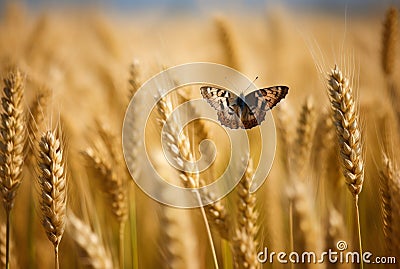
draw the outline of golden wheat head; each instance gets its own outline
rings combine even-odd
[[[40,190],[40,207],[42,215],[42,223],[48,238],[57,249],[64,232],[66,220],[67,187],[66,166],[63,145],[57,134],[53,131],[48,131],[42,134],[39,144],[38,162],[39,168],[39,174],[38,178]]]
[[[342,168],[346,183],[350,191],[354,196],[358,196],[362,189],[364,178],[364,163],[362,150],[361,131],[358,123],[359,119],[353,94],[349,81],[342,73],[336,65],[329,75],[328,82],[329,87],[328,90],[330,98],[334,122],[340,147],[340,154],[342,161]]]
[[[17,190],[22,180],[22,168],[24,160],[24,147],[26,136],[25,121],[23,111],[23,106],[24,80],[19,70],[12,72],[4,79],[4,84],[5,86],[3,90],[4,94],[2,98],[2,106],[3,110],[1,114],[0,137],[0,185],[3,201],[3,205],[8,213],[13,207]]]

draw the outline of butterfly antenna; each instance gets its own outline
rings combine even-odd
[[[252,84],[254,84],[254,83],[258,78],[258,76],[255,77],[255,78],[244,91],[245,92],[249,89]]]
[[[254,83],[258,78],[258,76],[255,77],[255,78],[243,92],[243,93],[247,91],[250,87],[253,83],[254,85]],[[231,81],[230,82],[226,76],[225,79],[225,80],[230,83],[232,87],[235,87]]]

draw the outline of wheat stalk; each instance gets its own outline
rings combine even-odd
[[[256,194],[250,192],[250,188],[254,173],[253,168],[253,162],[250,157],[245,173],[242,178],[237,187],[237,193],[239,198],[238,205],[237,227],[236,227],[234,236],[232,240],[232,244],[235,262],[235,268],[247,268],[251,269],[260,268],[260,264],[257,260],[257,250],[258,244],[256,239],[258,228],[257,220],[259,215],[256,209]]]
[[[288,195],[290,203],[290,217],[291,243],[291,251],[296,251],[297,253],[301,253],[305,251],[317,251],[320,246],[321,238],[318,223],[316,219],[314,204],[311,199],[312,196],[308,188],[305,184],[303,180],[292,179],[293,184],[292,188],[288,190]],[[306,263],[303,268],[316,268],[312,263]]]
[[[40,187],[40,207],[42,215],[42,224],[49,240],[54,245],[55,253],[55,268],[59,269],[59,259],[58,248],[64,232],[66,219],[67,189],[66,162],[64,151],[64,145],[60,137],[60,131],[47,131],[42,134],[39,144],[38,160],[39,170],[38,183]]]
[[[351,86],[348,79],[344,76],[336,65],[328,77],[328,89],[333,117],[340,149],[340,155],[342,162],[342,170],[347,186],[354,198],[354,203],[356,211],[356,223],[358,231],[358,236],[360,256],[362,256],[362,249],[361,232],[358,199],[363,186],[364,178],[364,163],[360,128],[358,124],[359,118],[356,107]],[[363,262],[361,259],[361,269],[363,268]]]
[[[400,241],[397,237],[399,230],[396,224],[400,219],[399,209],[400,207],[398,204],[399,200],[400,188],[400,176],[397,170],[389,157],[385,154],[383,154],[383,167],[379,170],[380,182],[380,188],[381,208],[383,224],[383,231],[385,239],[385,246],[388,254],[392,255],[396,253],[400,250]]]
[[[164,252],[165,261],[167,265],[166,268],[181,269],[191,268],[195,269],[201,268],[200,261],[201,259],[196,258],[198,254],[198,239],[196,235],[196,227],[194,226],[194,222],[191,215],[191,211],[173,208],[161,205],[160,220],[162,247],[161,247]]]
[[[312,150],[311,148],[312,162],[312,167],[316,170],[315,181],[314,181],[322,203],[326,205],[333,204],[333,208],[339,209],[343,203],[338,203],[338,201],[342,201],[341,197],[347,193],[343,193],[340,188],[344,183],[343,177],[341,172],[340,161],[337,150],[337,145],[335,129],[329,110],[324,110],[319,116],[314,136]]]
[[[387,92],[390,101],[397,120],[398,129],[400,127],[400,110],[398,104],[400,100],[400,96],[397,85],[394,75],[396,54],[396,50],[398,31],[398,12],[396,7],[392,6],[387,10],[385,18],[383,25],[382,44],[381,55],[381,66],[385,76]]]
[[[229,216],[225,205],[223,201],[219,200],[210,204],[209,204],[204,207],[207,217],[210,222],[212,227],[217,230],[220,236],[225,239],[229,241],[230,233]],[[200,142],[208,138],[208,131],[206,127],[202,121],[197,123],[195,132],[194,141],[190,144],[200,144]],[[178,96],[182,103],[189,101],[188,97],[183,94],[178,93]],[[212,193],[209,193],[203,190],[202,194],[210,199],[215,200]],[[199,182],[200,186],[204,186],[207,184],[204,179],[205,175],[204,174],[203,178],[199,178]],[[213,179],[213,169],[208,169],[210,170],[209,177]],[[190,113],[194,114],[195,112],[194,108],[191,107]],[[181,175],[182,178],[186,175]]]
[[[40,90],[31,104],[29,108],[31,118],[28,122],[28,127],[29,135],[35,137],[37,136],[41,127],[44,122],[45,116],[45,112],[46,108],[48,105],[51,93],[49,89],[45,88],[40,89]],[[30,139],[31,142],[34,139]]]
[[[1,133],[0,150],[0,170],[1,182],[0,182],[3,199],[3,204],[7,212],[12,211],[17,190],[22,180],[22,169],[24,158],[24,145],[26,137],[25,126],[25,122],[23,112],[22,101],[24,89],[23,77],[19,71],[16,71],[9,74],[7,78],[4,79],[5,86],[3,90],[4,94],[2,98],[2,106],[3,108],[1,125],[0,129]]]
[[[329,251],[329,249],[333,249],[337,246],[338,242],[345,240],[347,238],[345,234],[345,226],[342,215],[332,206],[329,210],[327,220],[325,242],[326,242],[325,251]],[[326,267],[326,269],[342,269],[351,268],[351,265],[346,263],[333,263],[329,262]]]
[[[222,17],[216,17],[214,21],[215,21],[215,25],[217,30],[218,36],[220,40],[221,45],[222,45],[225,56],[226,65],[234,69],[239,70],[240,70],[239,56],[238,56],[236,44],[238,42],[235,42],[232,29],[231,30],[231,26],[226,18]]]
[[[113,162],[107,161],[104,155],[92,148],[88,148],[85,152],[81,152],[87,161],[88,167],[92,167],[96,174],[103,191],[108,197],[110,201],[109,205],[114,216],[118,222],[119,226],[119,264],[122,269],[124,265],[124,237],[125,225],[128,214],[128,206],[127,189],[121,169],[113,164],[116,164]],[[116,173],[120,170],[120,174]]]
[[[278,134],[278,146],[280,159],[283,165],[283,171],[288,172],[290,168],[291,148],[293,142],[292,139],[293,133],[287,128],[290,126],[289,119],[289,108],[283,102],[282,106],[276,107],[276,126]]]
[[[125,190],[124,186],[122,182],[113,169],[112,165],[100,154],[92,148],[87,148],[82,154],[85,158],[89,167],[92,167],[96,173],[97,176],[104,193],[110,198],[111,202],[110,204],[111,210],[118,222],[124,222],[127,217],[127,210]]]
[[[45,114],[44,112],[49,103],[50,91],[46,88],[41,88],[36,96],[34,100],[29,107],[30,116],[26,117],[30,120],[27,121],[27,129],[29,136],[26,147],[27,151],[25,162],[25,166],[27,167],[29,171],[31,176],[35,177],[35,172],[36,162],[34,150],[36,147],[35,143],[40,139],[40,131],[44,126],[45,118]],[[28,228],[28,243],[30,264],[34,264],[36,259],[35,252],[36,246],[34,242],[34,229],[32,224]],[[29,223],[35,223],[36,218],[35,209],[34,203],[29,203],[29,212],[28,219]],[[32,202],[36,193],[34,188],[30,188],[29,195],[29,200]],[[33,186],[33,181],[27,181]]]
[[[184,160],[195,162],[191,147],[191,142],[185,133],[179,133],[180,128],[176,124],[174,121],[166,121],[172,115],[173,109],[173,105],[171,100],[168,96],[160,100],[158,104],[159,116],[160,114],[159,120],[160,124],[165,127],[165,134],[164,138],[169,146],[170,151],[174,153],[177,164],[181,164],[181,171],[185,170],[183,159]],[[227,220],[228,216],[225,205],[219,200],[204,207],[207,217],[211,221],[211,225],[216,228],[216,229],[223,238],[229,240],[229,236],[230,232],[229,225]],[[183,185],[188,188],[196,188],[205,183],[199,177],[198,173],[180,172],[180,178]],[[213,200],[213,194],[202,191],[202,194]],[[197,133],[203,133],[201,131]]]
[[[130,64],[129,69],[129,81],[128,79],[129,85],[129,91],[128,100],[130,101],[140,87],[141,86],[140,79],[140,65],[138,60],[135,60]]]
[[[199,172],[186,172],[186,165],[184,159],[190,163],[195,163],[195,158],[191,146],[191,142],[188,137],[184,132],[180,132],[180,127],[175,120],[168,120],[172,114],[174,106],[169,96],[160,99],[157,105],[159,116],[158,120],[160,125],[164,127],[163,139],[167,142],[167,146],[177,162],[178,166],[178,172],[180,172],[180,180],[184,187],[189,188],[199,188],[202,181],[199,176]],[[211,217],[212,223],[216,224],[218,228],[225,224],[224,220],[226,215],[224,211],[224,207],[220,202],[216,202],[217,205],[210,205],[210,207],[201,207],[200,209],[204,219],[213,256],[215,267],[218,269],[218,263],[211,233],[207,220],[208,215]],[[202,191],[202,195],[209,197],[213,195]],[[221,231],[222,233],[226,233],[226,231]],[[201,199],[200,194],[198,198]]]
[[[6,225],[1,223],[0,228],[0,268],[7,268],[6,261],[6,259],[7,245],[5,240],[6,236]],[[10,265],[14,268],[18,268],[17,260],[15,254],[15,243],[12,236],[11,236],[10,241]]]
[[[97,126],[97,131],[101,139],[102,143],[106,146],[108,153],[109,157],[109,161],[111,162],[114,169],[118,174],[122,184],[122,188],[125,189],[127,181],[129,177],[122,155],[121,148],[121,141],[117,135],[116,135],[108,128],[103,124],[96,120]],[[125,224],[127,217],[127,209],[126,211],[126,217],[119,219],[119,238],[120,242],[119,246],[120,262],[120,266],[123,267],[124,259],[124,238]],[[127,190],[121,191],[120,192],[124,197],[124,206],[128,209],[128,194]]]
[[[95,15],[90,20],[91,24],[90,25],[94,34],[96,35],[97,41],[101,44],[101,48],[103,49],[104,54],[109,55],[113,57],[113,59],[118,59],[120,56],[121,49],[120,51],[119,45],[116,38],[115,31],[114,31],[105,17],[99,15]]]
[[[315,111],[313,101],[311,97],[308,97],[303,104],[301,110],[300,115],[298,119],[298,124],[296,130],[297,134],[295,142],[295,146],[294,159],[295,169],[301,173],[305,170],[304,163],[310,159],[310,153],[312,145],[312,140],[314,132]]]
[[[159,120],[160,125],[164,127],[163,139],[166,141],[169,148],[174,154],[178,164],[183,172],[184,171],[186,167],[184,167],[184,160],[191,162],[195,162],[195,159],[191,149],[191,143],[188,137],[185,133],[181,132],[179,127],[174,120],[166,121],[172,114],[174,105],[169,97],[164,97],[158,102],[157,107],[160,115]],[[186,188],[198,188],[200,184],[199,179],[198,173],[182,172],[180,176],[181,177],[182,183]]]
[[[201,262],[198,258],[198,237],[196,231],[195,222],[192,217],[192,211],[188,210],[169,207],[171,206],[160,205],[160,209],[158,213],[160,224],[160,249],[166,268],[201,268]],[[169,165],[162,162],[155,162],[155,169],[163,174],[167,173],[173,175],[169,179],[172,184],[178,185],[182,184],[180,176],[183,172],[178,169],[171,170]],[[158,190],[161,196],[168,195],[165,191],[163,187]]]
[[[111,129],[100,121],[96,119],[96,129],[97,133],[101,139],[102,142],[105,146],[109,155],[109,158],[113,165],[116,170],[123,170],[124,166],[124,162],[121,150],[121,141],[117,135],[111,131]]]
[[[17,70],[8,74],[4,81],[5,86],[3,90],[2,105],[3,110],[1,114],[0,139],[0,185],[3,203],[6,213],[6,265],[9,269],[9,259],[10,213],[14,205],[15,197],[22,180],[22,174],[24,158],[24,148],[26,137],[25,126],[25,122],[23,110],[24,80],[20,72]]]
[[[114,268],[110,254],[106,250],[100,237],[96,233],[92,231],[91,227],[82,221],[70,212],[67,219],[67,231],[75,243],[76,248],[77,247],[82,263],[90,268],[97,269],[110,269]]]
[[[398,32],[398,13],[397,8],[393,6],[388,8],[383,25],[382,45],[381,56],[381,60],[382,68],[386,76],[391,76],[393,73],[395,65],[396,53],[396,44]]]

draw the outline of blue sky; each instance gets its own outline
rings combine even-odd
[[[398,3],[398,1],[392,0],[26,0],[21,2],[26,2],[33,6],[38,6],[51,4],[52,5],[62,4],[62,5],[74,3],[75,4],[96,4],[104,5],[118,9],[147,9],[156,7],[168,9],[172,8],[187,9],[185,8],[192,9],[210,7],[236,6],[242,8],[253,8],[264,7],[268,5],[273,5],[280,4],[293,7],[312,8],[321,8],[330,9],[334,8],[343,9],[344,5],[350,8],[360,8],[362,9],[371,6],[377,6],[381,5],[386,6],[389,4]],[[3,3],[7,0],[0,0],[0,3]]]

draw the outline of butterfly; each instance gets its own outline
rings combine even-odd
[[[234,93],[228,90],[218,88],[211,86],[204,86],[200,88],[200,90],[203,97],[217,112],[218,119],[221,123],[223,125],[233,129],[243,128],[244,129],[250,129],[261,124],[261,123],[265,118],[266,112],[275,106],[287,95],[289,88],[286,86],[274,86],[257,90],[245,95],[242,93],[238,96]]]

